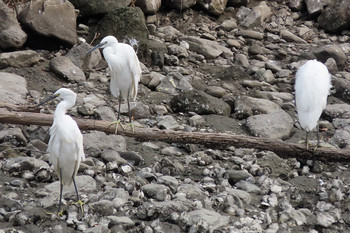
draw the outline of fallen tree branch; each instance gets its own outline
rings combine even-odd
[[[145,141],[149,140],[181,143],[186,144],[201,144],[213,148],[233,146],[237,147],[250,148],[272,151],[281,157],[287,158],[292,157],[303,159],[308,159],[328,161],[350,161],[350,150],[325,148],[319,148],[315,151],[311,150],[306,150],[303,144],[288,143],[280,140],[254,137],[223,133],[211,133],[189,132],[153,129],[149,128],[140,128],[136,127],[134,133],[130,130],[123,130],[120,126],[118,129],[118,134],[136,138]],[[25,125],[34,125],[51,126],[53,119],[53,115],[39,113],[23,112],[12,112],[1,109],[0,112],[0,123],[5,123]],[[75,118],[75,119],[81,130],[93,130],[102,131],[108,134],[113,134],[115,131],[115,124],[108,127],[110,122],[100,120],[82,119]]]

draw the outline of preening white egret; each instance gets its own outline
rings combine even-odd
[[[136,100],[137,93],[138,89],[138,85],[142,72],[139,60],[136,54],[134,49],[129,45],[124,43],[118,43],[118,40],[113,36],[107,36],[97,45],[91,49],[86,52],[89,53],[98,48],[103,48],[103,53],[104,57],[108,64],[111,73],[110,88],[111,93],[117,98],[119,97],[119,104],[117,121],[113,123],[115,123],[117,129],[120,122],[120,110],[121,102],[122,98],[127,99],[128,108],[130,125],[133,129],[131,114],[130,113],[130,96],[132,100]]]
[[[295,89],[295,98],[299,121],[301,126],[306,132],[306,136],[305,143],[308,150],[308,133],[312,130],[317,126],[317,146],[320,142],[319,133],[319,126],[318,121],[321,115],[327,104],[327,97],[329,94],[331,86],[331,76],[326,66],[320,62],[316,60],[309,60],[303,65],[299,68],[296,74]]]
[[[71,90],[64,88],[60,88],[48,99],[40,104],[41,105],[50,100],[57,98],[61,99],[61,101],[57,106],[55,111],[53,124],[50,129],[50,139],[48,145],[47,151],[50,155],[49,160],[60,180],[60,197],[58,210],[58,214],[62,216],[61,208],[63,185],[70,185],[73,181],[78,201],[82,209],[83,202],[80,200],[78,190],[75,181],[75,177],[78,171],[80,164],[85,158],[83,147],[83,137],[76,122],[68,115],[66,115],[67,110],[74,106],[77,95]]]

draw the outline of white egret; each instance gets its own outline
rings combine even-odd
[[[132,100],[136,100],[137,93],[138,89],[138,85],[142,72],[139,60],[136,54],[134,49],[128,44],[122,43],[118,43],[118,40],[113,36],[105,36],[100,43],[86,52],[89,53],[98,48],[102,48],[104,57],[106,60],[111,73],[110,88],[111,93],[117,98],[119,97],[119,104],[117,121],[112,122],[116,124],[116,129],[117,131],[119,123],[123,127],[120,123],[120,110],[121,102],[122,98],[127,99],[128,110],[129,114],[129,119],[131,127],[133,128],[131,115],[130,112],[130,96]]]
[[[76,122],[68,115],[66,115],[67,110],[75,105],[77,94],[66,88],[60,88],[48,99],[40,104],[41,105],[50,100],[57,98],[61,99],[61,101],[57,106],[55,111],[53,124],[50,129],[50,138],[47,150],[50,155],[49,160],[60,180],[60,197],[58,210],[58,214],[62,215],[63,210],[60,213],[62,198],[63,185],[69,185],[73,182],[78,200],[83,212],[83,202],[80,200],[78,190],[75,181],[75,177],[78,171],[80,164],[85,158],[83,147],[83,137]]]
[[[306,132],[306,137],[305,141],[307,150],[308,148],[308,133],[314,129],[317,125],[317,143],[318,147],[320,142],[319,133],[319,126],[318,121],[322,113],[326,106],[327,102],[327,97],[329,94],[331,86],[331,76],[326,66],[320,62],[316,60],[309,60],[302,66],[298,70],[296,74],[295,89],[295,98],[299,121],[301,126]]]

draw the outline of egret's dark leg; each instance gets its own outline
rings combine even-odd
[[[132,120],[130,108],[130,88],[128,89],[127,98],[128,109],[129,119],[129,124],[127,125],[130,125],[132,129],[133,133],[134,131],[134,126],[132,122]]]
[[[317,146],[321,145],[320,144],[320,140],[319,129],[319,120],[317,123],[317,129],[316,127],[317,131]]]
[[[83,215],[84,213],[83,205],[85,204],[85,203],[81,201],[79,195],[75,180],[74,176],[73,178],[73,182],[74,186],[77,196],[77,200],[79,200],[74,204],[79,204],[81,208],[82,212]]]
[[[74,176],[73,178],[73,182],[75,190],[77,195],[77,199],[80,200],[78,190],[76,184]]]
[[[120,113],[121,107],[122,97],[121,93],[122,94],[120,90],[119,94],[119,98],[118,96],[119,100],[118,113],[117,121],[118,120],[120,119]]]
[[[124,129],[123,125],[120,122],[120,113],[121,107],[122,97],[121,93],[122,94],[120,90],[118,100],[119,101],[118,112],[117,120],[109,124],[108,129],[111,125],[115,124],[115,134],[117,134],[119,125]]]
[[[130,108],[130,88],[128,89],[127,98],[128,112],[129,118],[129,122],[132,123],[131,115]]]
[[[59,205],[58,209],[57,214],[62,216],[64,214],[62,213],[63,211],[60,212],[62,200],[63,190],[63,186],[62,175],[62,171],[60,168],[60,180],[59,178],[60,182],[60,194]]]
[[[306,131],[306,137],[305,142],[307,151],[309,149],[308,146],[309,145],[308,138],[308,131]]]

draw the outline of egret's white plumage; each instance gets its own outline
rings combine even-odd
[[[76,122],[68,115],[66,115],[67,110],[74,106],[77,95],[71,90],[64,88],[59,88],[50,99],[57,98],[61,99],[60,103],[57,106],[55,111],[53,124],[50,129],[50,138],[47,150],[50,155],[49,161],[53,166],[61,182],[60,199],[60,203],[61,205],[62,189],[62,185],[70,185],[73,181],[75,186],[76,192],[79,200],[78,190],[77,190],[74,179],[78,171],[80,164],[85,158],[83,147],[83,137]]]
[[[300,67],[296,74],[295,89],[295,98],[299,121],[302,128],[308,132],[309,132],[315,128],[322,113],[326,106],[327,102],[327,97],[329,94],[331,86],[331,76],[326,66],[320,62],[316,60],[308,60],[304,65]]]
[[[111,73],[110,88],[111,93],[116,97],[119,97],[119,105],[118,118],[119,120],[120,109],[120,105],[121,97],[126,98],[128,103],[130,121],[131,121],[129,99],[136,100],[137,93],[138,89],[138,85],[142,72],[139,60],[133,48],[128,44],[122,43],[118,43],[118,40],[113,36],[108,36],[103,38],[101,42],[86,53],[88,53],[98,48],[103,48],[103,53],[104,57],[108,64]]]

